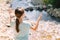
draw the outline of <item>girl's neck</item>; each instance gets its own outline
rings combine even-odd
[[[20,24],[21,22],[22,24],[22,18],[18,18]]]

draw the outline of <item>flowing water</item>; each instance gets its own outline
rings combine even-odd
[[[31,5],[31,0],[26,0],[28,1],[24,0],[13,0],[11,4],[12,4],[12,8],[15,9],[18,7],[25,7],[23,8],[33,7],[32,3]],[[31,20],[36,21],[36,20],[38,17],[40,13],[40,11],[36,10],[32,10],[34,11],[27,11],[29,12],[25,11],[27,17]],[[59,22],[60,20],[60,19],[56,19],[56,18],[50,16],[50,14],[49,16],[47,12],[43,11],[42,10],[43,17],[42,15],[42,20],[47,21],[55,21]]]

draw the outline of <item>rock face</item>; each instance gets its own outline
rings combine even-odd
[[[60,7],[59,9],[55,8],[56,9],[51,8],[47,10],[48,14],[52,15],[52,16],[60,18]]]

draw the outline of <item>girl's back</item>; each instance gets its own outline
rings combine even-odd
[[[20,31],[18,35],[16,36],[16,40],[28,40],[29,30],[31,26],[31,24],[29,22],[25,21],[23,21],[19,26]]]

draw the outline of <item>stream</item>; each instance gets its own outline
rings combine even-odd
[[[43,10],[44,11],[41,11],[33,9],[33,11],[25,11],[25,13],[28,19],[34,21],[36,21],[40,13],[44,14],[42,16],[42,20],[45,21],[49,21],[60,22],[60,19],[58,18],[51,17],[47,12]],[[29,7],[34,7],[34,6],[31,2],[31,0],[26,0],[28,1],[24,0],[13,0],[11,3],[13,9],[16,9],[18,7],[24,7],[25,9]]]

